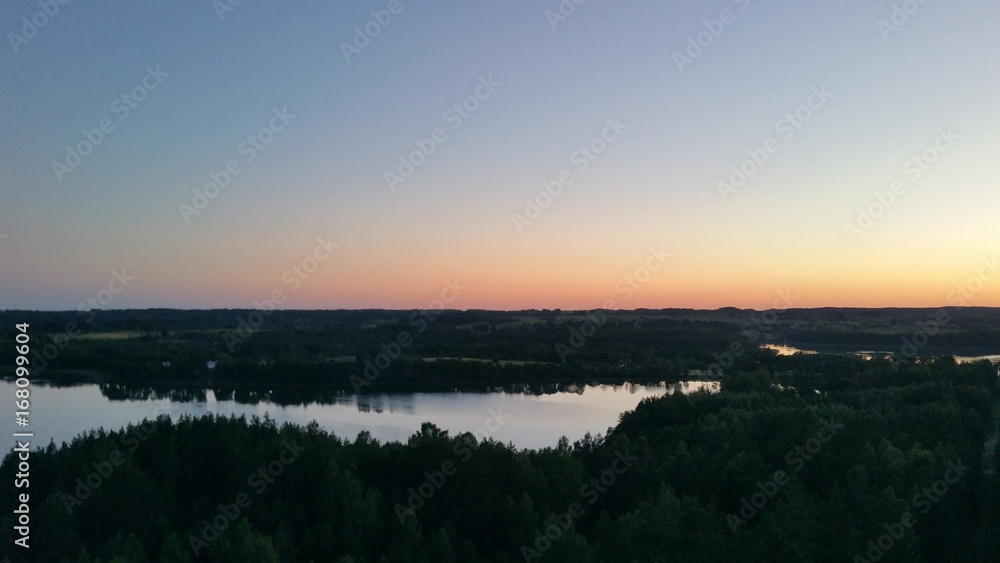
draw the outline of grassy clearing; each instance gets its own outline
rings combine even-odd
[[[434,362],[440,360],[454,361],[473,362],[492,363],[492,359],[457,357],[443,357],[439,358],[435,357],[425,357],[421,359],[426,362]],[[518,365],[541,364],[545,364],[548,362],[534,361],[510,360],[499,360],[499,365]]]
[[[82,340],[121,340],[141,337],[147,333],[137,331],[117,331],[113,332],[101,332],[85,333],[75,337]]]

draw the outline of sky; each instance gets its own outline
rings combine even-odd
[[[439,2],[416,0],[281,3],[256,0],[114,3],[17,0],[0,7],[0,309],[75,310],[83,304],[104,308],[260,308],[266,299],[288,309],[390,308],[585,309],[773,307],[845,307],[1000,306],[1000,110],[1000,5],[991,0],[776,1],[743,0]]]

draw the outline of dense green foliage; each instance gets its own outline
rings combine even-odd
[[[884,561],[1000,561],[997,496],[1000,484],[986,474],[994,460],[1000,398],[996,366],[985,363],[957,365],[949,359],[927,360],[894,371],[888,361],[826,356],[783,358],[778,369],[747,371],[725,379],[722,392],[674,395],[643,402],[607,435],[537,451],[519,451],[494,442],[477,443],[471,435],[451,436],[427,423],[405,443],[379,444],[363,433],[350,442],[317,427],[277,426],[271,421],[203,417],[172,422],[165,418],[116,432],[97,431],[32,454],[32,561],[104,562],[183,561],[454,562],[587,561],[857,561],[909,511],[916,518],[879,560]],[[12,519],[8,511],[0,519],[3,555],[13,561],[25,560],[23,550],[12,547]],[[88,495],[79,495],[80,484],[107,460],[122,461]],[[15,459],[9,454],[0,468],[0,498],[14,498]],[[194,549],[211,520],[226,523],[220,537]],[[738,524],[733,521],[750,498],[761,507]],[[779,470],[789,475],[780,487],[767,484]],[[232,518],[227,517],[241,498],[250,501]],[[253,476],[272,467],[271,483]],[[422,485],[430,498],[413,502]],[[546,529],[556,540],[541,540]]]
[[[374,382],[382,389],[527,384],[590,381],[675,381],[719,363],[727,371],[770,369],[770,354],[759,349],[760,343],[776,341],[807,348],[876,349],[899,353],[923,326],[934,326],[917,351],[920,355],[997,353],[996,310],[980,308],[940,309],[792,309],[762,312],[734,309],[702,311],[684,309],[574,312],[552,311],[276,311],[224,310],[200,311],[153,310],[62,312],[0,312],[0,339],[12,337],[14,321],[31,323],[33,374],[53,378],[81,377],[105,383],[183,385],[320,387],[364,391]],[[13,348],[0,348],[0,367],[13,365]],[[730,366],[725,355],[735,343],[740,347]],[[926,325],[943,313],[948,322]]]

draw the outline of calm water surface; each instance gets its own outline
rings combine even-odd
[[[469,431],[482,438],[487,436],[520,448],[537,448],[555,446],[562,435],[572,441],[581,439],[586,433],[602,434],[617,423],[622,412],[634,409],[642,399],[677,392],[691,392],[703,388],[717,391],[719,383],[691,381],[670,385],[580,385],[568,391],[538,395],[502,392],[445,392],[342,395],[331,404],[282,405],[266,400],[250,404],[229,399],[218,399],[211,389],[198,392],[195,401],[179,402],[154,395],[149,399],[110,400],[95,383],[58,388],[35,383],[31,388],[31,414],[29,430],[34,432],[32,447],[47,445],[52,438],[58,445],[87,430],[102,427],[109,430],[165,414],[175,420],[183,414],[199,416],[208,413],[223,415],[269,416],[280,424],[286,422],[304,425],[314,420],[326,430],[353,441],[359,432],[366,430],[380,441],[404,441],[428,421],[454,434]],[[10,422],[10,430],[0,437],[0,447],[7,451],[14,446],[13,432],[23,431]],[[16,387],[12,381],[0,381],[0,396],[13,397]]]
[[[793,355],[797,353],[808,354],[816,354],[820,353],[819,351],[802,349],[790,346],[778,344],[762,344],[761,348],[770,349],[776,351],[778,355]],[[954,357],[957,363],[971,363],[983,360],[988,360],[994,363],[1000,363],[1000,355],[966,356],[955,355]],[[860,356],[864,359],[871,359],[877,356],[884,356],[894,354],[890,351],[875,351],[865,350],[863,351],[853,351],[848,353]]]

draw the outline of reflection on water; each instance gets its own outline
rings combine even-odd
[[[865,360],[870,360],[874,358],[882,358],[886,357],[893,356],[893,352],[883,351],[859,351],[855,352],[851,352],[851,353],[860,357]]]
[[[791,346],[774,344],[761,344],[762,348],[776,351],[778,355],[793,355],[797,353],[810,354],[818,354],[818,351],[806,350],[802,350]]]
[[[111,401],[146,400],[166,400],[174,402],[193,402],[206,400],[206,390],[197,388],[187,389],[144,387],[114,384],[100,384],[101,393]]]
[[[415,413],[415,403],[413,395],[401,395],[363,395],[350,397],[355,401],[358,412],[365,412],[384,413],[382,412],[413,414]],[[342,404],[350,404],[349,400]]]
[[[777,355],[793,355],[797,353],[808,354],[817,354],[821,351],[800,349],[795,347],[785,345],[773,344],[762,344],[761,348],[777,351]],[[844,353],[858,356],[866,360],[870,360],[877,357],[886,357],[895,355],[890,351],[880,351],[862,350],[858,351],[837,352],[831,351],[821,353]],[[984,360],[988,360],[994,363],[1000,363],[1000,355],[966,356],[962,356],[954,355],[955,363],[971,363]]]
[[[204,388],[179,389],[87,384],[57,386],[35,381],[32,388],[32,447],[44,447],[52,438],[58,443],[70,441],[85,430],[100,428],[113,429],[165,414],[175,420],[182,415],[269,416],[280,424],[286,422],[305,425],[314,420],[325,429],[351,441],[364,430],[380,441],[404,441],[428,421],[453,434],[469,431],[523,448],[554,447],[562,435],[575,442],[587,433],[602,434],[617,423],[621,413],[635,408],[642,399],[677,392],[688,393],[703,389],[719,391],[719,382],[693,381],[674,384],[630,385],[570,384],[522,385],[476,391],[373,393],[361,395],[333,391],[317,394],[302,390],[263,390]],[[12,381],[0,381],[0,392],[12,397],[15,385]],[[15,445],[9,433],[0,444],[7,451]],[[492,434],[485,429],[495,427],[497,420],[504,423]]]
[[[993,363],[1000,363],[1000,355],[988,355],[984,356],[976,356],[972,357],[960,356],[955,356],[956,363],[971,363],[984,360],[987,360]]]

